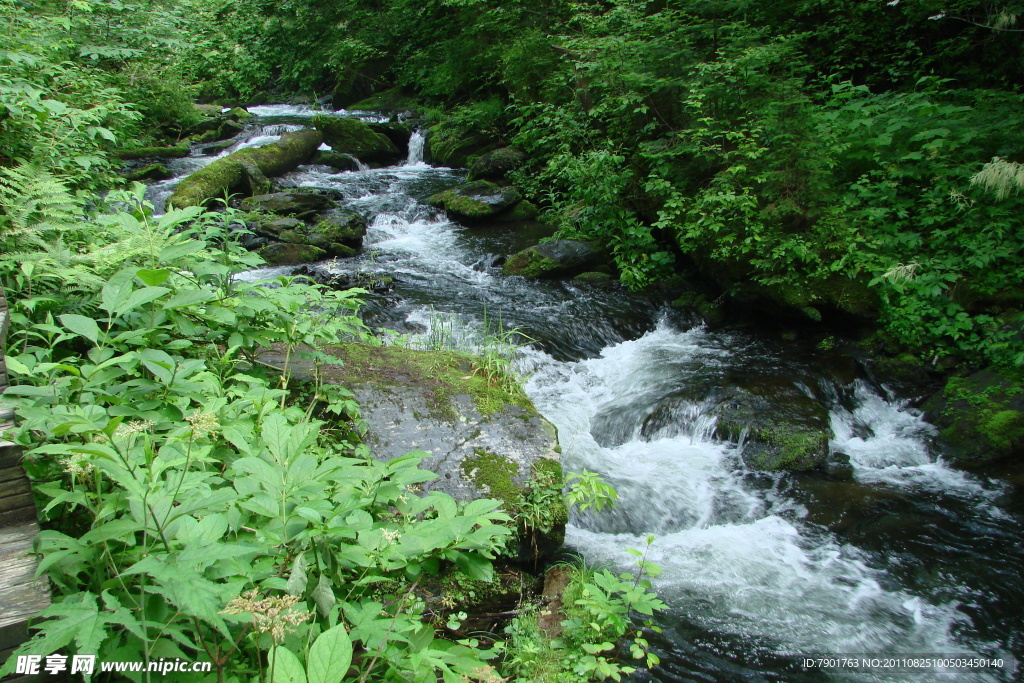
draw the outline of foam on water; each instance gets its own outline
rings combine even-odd
[[[727,353],[710,342],[710,334],[699,328],[679,332],[665,325],[639,339],[608,347],[598,358],[560,364],[535,350],[526,361],[534,373],[526,390],[540,411],[558,427],[565,469],[599,471],[619,491],[620,503],[611,514],[573,519],[566,538],[590,560],[627,568],[632,561],[625,548],[643,548],[646,533],[658,535],[648,556],[665,570],[656,583],[674,609],[710,630],[756,637],[779,653],[966,653],[951,632],[967,619],[952,602],[930,602],[891,585],[870,555],[802,522],[801,507],[778,490],[751,488],[737,446],[711,438],[707,424],[693,418],[700,404],[678,405],[682,426],[673,434],[644,434],[637,428],[656,397],[671,392],[670,384],[692,380],[705,363],[728,362]],[[898,467],[921,467],[930,463],[916,436],[929,430],[911,414],[889,415],[865,387],[860,394],[860,415],[885,413],[892,427],[888,435],[897,446]],[[594,428],[611,404],[631,426],[623,443],[602,446]],[[866,448],[860,451],[866,469],[873,460]],[[628,406],[642,406],[639,414],[630,414]]]
[[[907,487],[911,486],[975,496],[992,497],[997,491],[986,490],[978,479],[964,472],[950,468],[932,453],[931,443],[937,433],[936,429],[925,421],[921,412],[909,407],[909,401],[885,398],[859,379],[854,386],[852,410],[839,406],[833,408],[830,415],[833,435],[830,446],[833,451],[848,455],[858,481]]]

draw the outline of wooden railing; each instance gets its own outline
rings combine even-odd
[[[37,512],[29,482],[22,467],[20,448],[4,436],[13,425],[13,413],[0,407],[0,664],[4,663],[14,649],[28,638],[28,620],[49,605],[49,593],[46,578],[35,579],[37,561],[29,552],[37,532]],[[7,301],[0,285],[0,395],[8,388],[8,377],[5,359],[5,343],[9,320]]]

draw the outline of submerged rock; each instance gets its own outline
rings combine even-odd
[[[462,184],[431,196],[428,200],[428,205],[445,210],[452,217],[469,221],[478,221],[495,216],[515,205],[523,197],[514,187],[497,185],[488,181],[477,181]]]
[[[1024,385],[992,370],[982,370],[966,377],[952,377],[940,393],[930,398],[924,405],[927,419],[940,428],[940,437],[948,445],[950,454],[962,465],[975,465],[1024,454]]]
[[[304,130],[283,134],[279,141],[260,147],[242,149],[216,161],[183,179],[168,201],[168,205],[178,208],[201,205],[208,200],[223,197],[225,193],[237,192],[241,189],[251,188],[254,183],[250,182],[251,170],[247,170],[247,164],[267,177],[276,177],[294,169],[309,159],[323,141],[322,135],[318,131]]]
[[[574,275],[591,269],[603,261],[603,253],[597,244],[573,240],[554,240],[530,247],[510,256],[503,266],[503,274],[508,275],[518,275],[529,278],[557,277]]]
[[[311,160],[311,163],[316,164],[329,166],[338,171],[355,171],[359,170],[359,161],[350,154],[343,153],[330,150],[318,150]]]
[[[828,409],[823,403],[807,395],[791,382],[766,379],[730,389],[720,398],[712,412],[718,416],[717,433],[735,440],[745,438],[743,456],[748,465],[761,470],[811,470],[823,464],[828,456],[828,445],[831,433]]]
[[[402,154],[388,137],[375,131],[365,123],[357,119],[335,117],[323,115],[313,116],[313,124],[323,134],[324,140],[335,152],[350,154],[365,162],[384,163],[393,163],[403,159]]]
[[[524,561],[553,555],[563,543],[567,512],[562,496],[563,480],[556,429],[535,408],[518,386],[490,378],[475,365],[473,357],[450,351],[436,352],[347,344],[328,351],[343,361],[343,366],[326,366],[326,381],[341,384],[353,391],[369,430],[365,438],[376,458],[391,459],[418,448],[429,455],[420,466],[438,474],[438,478],[423,485],[425,490],[440,490],[463,502],[488,496],[502,501],[505,511],[515,518],[519,537],[519,557]]]

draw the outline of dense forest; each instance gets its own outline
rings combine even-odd
[[[884,371],[970,405],[976,422],[956,438],[1018,456],[1024,443],[1024,413],[1019,411],[1024,345],[1024,6],[963,0],[606,0],[274,0],[67,0],[0,0],[0,282],[12,307],[7,366],[15,383],[4,400],[18,410],[18,433],[45,527],[36,546],[56,597],[27,653],[96,653],[119,660],[202,659],[215,665],[207,681],[614,681],[658,660],[648,643],[661,602],[651,590],[658,569],[641,551],[632,574],[579,569],[569,583],[562,647],[552,647],[535,615],[519,608],[501,638],[461,631],[458,603],[493,579],[509,540],[549,526],[552,480],[533,487],[512,508],[493,499],[457,503],[443,494],[411,495],[428,478],[415,456],[385,463],[370,458],[356,400],[342,386],[289,380],[291,351],[349,340],[375,344],[378,334],[358,316],[365,289],[333,289],[289,277],[270,289],[234,277],[263,263],[239,241],[247,207],[225,199],[155,211],[140,181],[167,177],[161,163],[241,131],[252,106],[301,103],[319,111],[372,110],[416,121],[436,166],[503,165],[501,175],[557,238],[593,244],[622,290],[676,302],[711,321],[742,321],[810,329],[819,339],[849,338]],[[523,395],[502,348],[474,364],[470,375],[514,403]],[[571,476],[567,504],[580,512],[614,505],[614,490],[586,470]],[[287,349],[283,371],[259,360],[267,347]],[[427,585],[451,602],[447,611],[431,607],[418,590]],[[964,380],[984,369],[985,384]]]

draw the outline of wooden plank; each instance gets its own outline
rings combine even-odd
[[[23,641],[15,639],[28,635],[24,624],[50,604],[48,586],[45,577],[35,578],[37,559],[29,553],[33,539],[37,533],[37,525],[33,522],[0,530],[0,648],[12,647]]]

